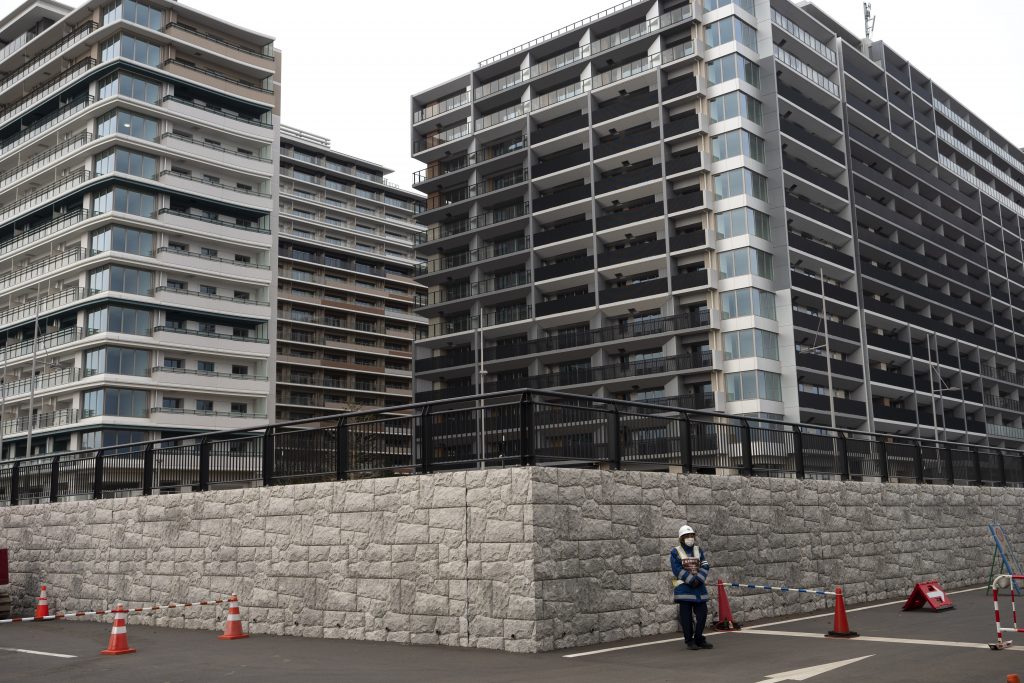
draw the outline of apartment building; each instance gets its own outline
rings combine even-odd
[[[276,387],[276,419],[289,420],[406,404],[412,401],[412,342],[425,331],[426,321],[413,310],[425,289],[413,279],[416,266],[414,249],[426,230],[414,220],[423,207],[422,195],[400,189],[385,178],[390,169],[332,150],[328,139],[282,125],[279,161]]]
[[[28,0],[0,20],[0,306],[2,458],[117,444],[212,429],[245,428],[267,422],[271,376],[273,157],[279,93],[279,61],[271,39],[168,0],[93,0],[75,8],[46,0]]]
[[[1024,154],[885,43],[862,40],[813,5],[776,0],[633,0],[485,60],[475,70],[412,96],[411,154],[425,165],[413,182],[428,198],[420,220],[428,227],[419,279],[430,290],[422,313],[430,319],[429,336],[416,346],[417,399],[470,396],[481,390],[547,388],[833,426],[1004,445],[1024,441]]]

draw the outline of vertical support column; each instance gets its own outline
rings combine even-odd
[[[51,467],[49,489],[49,498],[50,502],[57,502],[59,498],[59,478],[60,454],[53,456]]]
[[[210,463],[210,445],[209,436],[203,436],[200,441],[199,448],[199,480],[198,487],[200,491],[209,491]]]
[[[745,418],[739,418],[741,423],[740,427],[741,433],[741,455],[742,459],[741,464],[740,473],[746,476],[753,476],[752,449],[752,444],[751,431],[749,421]]]
[[[420,413],[420,417],[422,440],[422,449],[420,467],[420,474],[426,474],[432,470],[433,440],[432,427],[430,423],[430,405],[425,405]]]
[[[275,464],[274,460],[275,448],[275,432],[274,427],[268,426],[265,431],[262,442],[262,482],[263,486],[272,486],[275,474]]]
[[[887,450],[885,441],[879,438],[879,439],[876,443],[878,447],[879,469],[879,473],[881,482],[889,482]]]
[[[694,472],[693,463],[692,443],[691,434],[691,423],[689,415],[685,411],[682,415],[681,430],[681,463],[683,472],[690,473]]]
[[[914,475],[916,483],[923,484],[925,480],[924,474],[923,457],[923,441],[920,439],[916,439],[913,459]]]
[[[99,449],[94,456],[95,460],[94,476],[93,495],[93,499],[101,499],[103,492],[103,479],[104,473],[103,450]]]
[[[839,455],[840,476],[842,481],[848,481],[850,478],[849,455],[847,438],[845,432],[839,431],[837,434],[837,444]]]
[[[143,478],[142,495],[147,496],[152,494],[152,486],[154,475],[154,448],[152,443],[148,443],[145,448],[143,454]],[[159,491],[159,482],[158,484],[158,493]]]
[[[527,391],[523,393],[520,403],[520,466],[527,466],[535,464],[534,449],[534,436],[533,403],[531,393]]]
[[[349,437],[347,421],[347,416],[341,416],[338,420],[335,438],[336,445],[335,460],[335,470],[336,479],[340,481],[348,478],[349,464]]]
[[[799,426],[794,424],[792,428],[794,455],[794,463],[795,475],[797,479],[805,479],[805,474],[804,455],[803,450],[802,433]]]
[[[13,463],[11,471],[10,498],[10,505],[14,506],[18,505],[19,495],[20,462],[21,461],[16,460]]]
[[[969,452],[971,453],[974,476],[974,481],[977,486],[983,486],[983,476],[981,466],[980,453],[977,446],[969,446]]]
[[[999,485],[1005,487],[1007,486],[1006,462],[1005,463],[1006,454],[1004,450],[999,450],[998,453],[999,477]]]
[[[610,466],[616,470],[620,470],[622,465],[622,436],[620,432],[620,415],[617,406],[614,406],[608,416],[607,428],[608,432],[609,462]]]
[[[944,447],[944,456],[947,473],[947,483],[954,486],[956,478],[954,468],[954,461],[951,446],[947,443]]]

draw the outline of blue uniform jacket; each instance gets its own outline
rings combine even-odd
[[[687,558],[694,557],[694,548],[688,548],[682,546],[672,548],[669,557],[673,576],[680,581],[674,589],[674,602],[706,602],[709,598],[705,584],[710,568],[704,552],[699,547],[695,549],[699,552],[700,568],[696,573],[691,573],[684,568],[679,555],[680,548],[685,553]]]

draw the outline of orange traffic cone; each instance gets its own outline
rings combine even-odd
[[[242,632],[241,619],[237,596],[233,593],[229,599],[229,604],[227,620],[225,626],[224,633],[218,638],[225,640],[247,638],[249,635]]]
[[[127,611],[120,602],[113,611],[114,616],[114,620],[108,645],[106,650],[102,650],[100,654],[111,655],[118,655],[132,653],[136,653],[135,649],[128,647],[126,628],[126,617]]]
[[[46,585],[42,583],[40,594],[34,616],[36,618],[49,617],[49,612],[47,590]]]
[[[845,638],[856,637],[860,634],[856,632],[850,631],[847,619],[845,604],[842,588],[837,586],[836,589],[836,599],[834,613],[834,628],[826,634],[829,637],[841,637]]]
[[[1008,674],[1007,676],[1006,683],[1021,683],[1021,680],[1018,674]]]
[[[714,624],[715,630],[728,631],[733,631],[741,629],[740,625],[734,621],[723,580],[719,579],[717,583],[718,593],[718,620]]]

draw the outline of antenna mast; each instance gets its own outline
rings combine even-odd
[[[867,41],[871,41],[871,35],[874,28],[876,17],[872,14],[871,7],[871,3],[867,2],[863,2],[864,15],[865,37]]]

